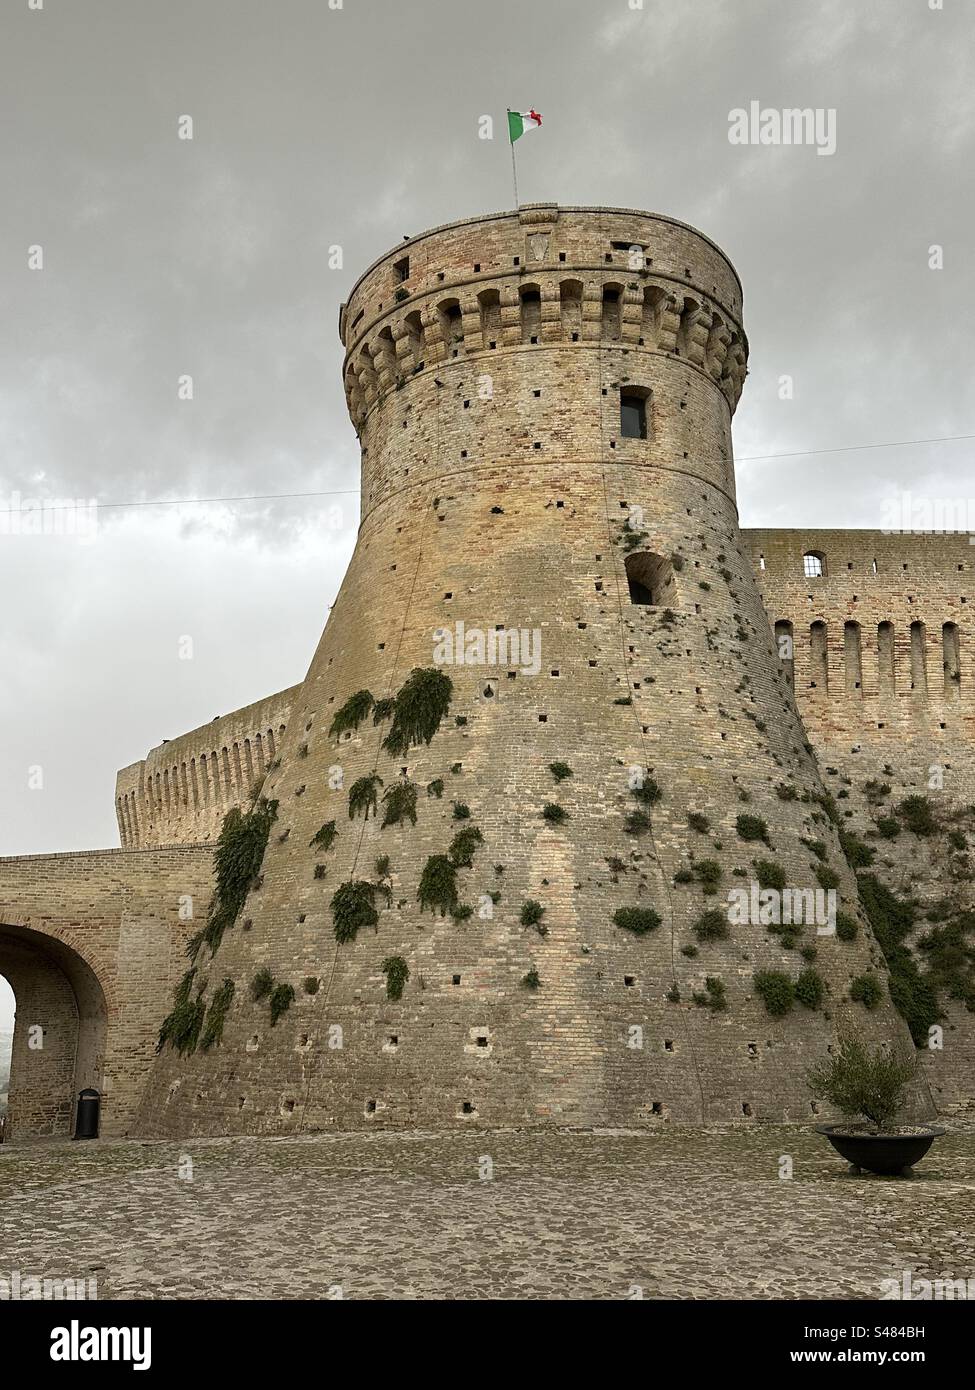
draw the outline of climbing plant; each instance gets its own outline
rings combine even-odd
[[[235,983],[230,977],[224,979],[212,998],[206,1016],[200,1041],[200,1050],[207,1051],[222,1040],[224,1024],[235,994]]]
[[[652,909],[631,907],[619,908],[614,914],[613,920],[616,925],[637,935],[642,935],[657,928],[661,923],[661,919],[658,913]]]
[[[378,925],[378,914],[374,906],[375,884],[362,880],[350,880],[340,886],[333,896],[330,903],[336,940],[341,943],[354,940],[360,928]]]
[[[346,731],[356,732],[374,705],[373,695],[367,690],[359,690],[349,697],[334,716],[329,729],[329,735],[339,736]]]
[[[482,843],[483,835],[479,828],[474,825],[465,825],[453,838],[448,850],[448,857],[456,867],[473,867],[473,855],[478,844]]]
[[[458,897],[456,880],[457,866],[448,855],[433,855],[428,858],[421,874],[417,895],[421,911],[428,909],[434,912],[439,911],[442,917],[457,905]]]
[[[417,819],[416,809],[417,799],[417,789],[415,784],[407,780],[401,780],[390,786],[383,795],[384,813],[381,828],[397,824],[407,819],[415,826]]]
[[[288,1010],[295,997],[295,991],[292,985],[282,983],[277,985],[271,993],[269,1001],[271,1027],[275,1026],[280,1017]]]
[[[246,811],[234,806],[224,817],[214,857],[215,889],[207,913],[206,925],[194,940],[195,951],[205,942],[214,955],[226,930],[232,926],[258,876],[272,825],[276,819],[278,802],[259,798]]]
[[[410,973],[407,963],[402,956],[389,956],[382,961],[381,969],[386,976],[386,992],[388,999],[397,1000],[401,998],[404,988],[410,977]]]
[[[377,815],[378,787],[383,786],[383,780],[376,772],[357,779],[349,789],[348,806],[349,819],[352,819],[361,812],[365,814],[363,819],[368,820],[370,811]]]
[[[191,997],[197,968],[191,967],[183,976],[174,993],[173,1008],[161,1024],[156,1051],[161,1051],[164,1045],[168,1043],[175,1048],[181,1056],[195,1051],[206,1012],[202,997],[207,982],[200,982],[195,999]]]
[[[423,743],[429,744],[448,711],[453,691],[452,680],[442,671],[435,668],[414,668],[404,685],[396,695],[390,730],[382,746],[395,757],[405,754],[412,745]]]
[[[309,843],[309,847],[319,848],[325,853],[329,850],[337,835],[336,822],[332,820],[323,824],[322,826]]]

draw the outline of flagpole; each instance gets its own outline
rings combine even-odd
[[[519,205],[517,179],[517,173],[514,141],[511,137],[510,119],[508,125],[510,149],[511,148],[515,208],[516,211]],[[511,112],[508,107],[507,112],[509,119]]]

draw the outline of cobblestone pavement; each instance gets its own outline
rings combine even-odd
[[[806,1129],[762,1128],[716,1131],[664,1128],[654,1132],[496,1131],[336,1134],[283,1139],[239,1138],[174,1143],[121,1141],[0,1147],[0,1274],[97,1278],[99,1298],[319,1298],[339,1285],[345,1298],[472,1299],[480,1298],[623,1299],[639,1285],[645,1298],[879,1298],[881,1281],[911,1269],[918,1278],[975,1278],[975,1134],[955,1132],[939,1140],[910,1181],[851,1176],[825,1139]],[[783,1155],[792,1159],[792,1179],[778,1176]],[[493,1162],[493,1178],[483,1180],[484,1155]]]

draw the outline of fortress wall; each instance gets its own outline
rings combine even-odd
[[[914,941],[931,927],[923,914],[946,902],[954,913],[975,907],[975,820],[968,812],[975,799],[975,555],[967,534],[885,534],[879,531],[809,530],[749,530],[743,531],[773,630],[794,638],[794,663],[784,661],[810,741],[817,749],[827,782],[851,828],[878,854],[871,870],[899,897],[919,904]],[[975,1017],[961,1001],[946,1000],[944,1048],[924,1054],[935,1101],[942,1112],[971,1106],[975,1100]],[[876,822],[910,794],[927,797],[939,821],[938,833],[928,837],[904,832],[891,842],[879,835]],[[820,578],[804,577],[803,555],[822,555],[826,574]],[[952,831],[965,834],[969,848],[958,850],[947,838]]]
[[[824,789],[776,653],[749,556],[737,531],[729,427],[744,373],[744,336],[732,314],[738,283],[720,253],[676,223],[639,214],[537,208],[443,229],[426,247],[416,286],[391,278],[400,247],[358,284],[342,317],[349,403],[362,445],[364,515],[356,549],[306,679],[294,699],[280,763],[265,785],[278,807],[258,881],[205,971],[237,984],[220,1046],[188,1057],[162,1052],[142,1111],[152,1131],[179,1134],[391,1125],[618,1124],[812,1118],[804,1074],[850,1019],[871,1042],[907,1034],[889,999],[869,1013],[847,997],[852,977],[883,965],[868,929],[849,941],[803,929],[828,996],[783,1018],[769,1016],[754,987],[755,971],[777,968],[794,980],[806,962],[758,921],[697,945],[694,924],[766,855],[796,888],[816,886],[807,838],[826,841],[845,911],[856,913],[856,885],[820,803]],[[390,725],[372,718],[336,739],[329,724],[355,690],[394,696],[416,666],[432,666],[437,632],[461,622],[482,634],[515,627],[541,633],[541,660],[533,672],[517,659],[445,666],[454,687],[449,713],[431,741],[397,755],[382,746]],[[417,893],[425,863],[446,853],[462,822],[484,835],[457,881],[462,916],[421,911]],[[341,884],[375,881],[388,855],[389,897],[377,891],[378,921],[339,943],[330,900]],[[418,791],[415,823],[349,816],[349,787],[377,773],[379,798],[407,778]],[[648,438],[621,438],[623,387],[647,390]],[[660,782],[651,827],[630,824],[633,770]],[[296,997],[276,1023],[248,986],[263,969]],[[613,920],[621,907],[653,909],[660,922],[641,936]],[[645,237],[652,266],[631,273],[614,244]],[[400,955],[410,969],[402,999],[388,997],[383,963]],[[689,866],[712,860],[721,871],[721,896],[709,895]],[[739,814],[767,821],[768,846],[739,834]],[[481,273],[497,298],[470,302],[467,281]],[[520,916],[530,898],[546,909],[540,931]],[[411,326],[395,290],[424,299]],[[724,985],[728,1008],[710,1008],[707,980]],[[328,852],[312,842],[329,819],[338,831]],[[567,761],[573,776],[557,785],[549,764]],[[551,801],[568,813],[558,825],[542,815]],[[631,589],[628,564],[644,567]]]
[[[206,842],[215,839],[228,809],[246,802],[254,785],[263,781],[285,731],[296,686],[235,711],[152,749],[146,758],[118,772],[116,784],[116,813],[123,848]]]
[[[213,850],[195,846],[135,851],[113,850],[0,859],[0,972],[11,982],[17,1007],[10,1084],[11,1128],[16,1135],[70,1133],[74,1102],[81,1087],[94,1086],[102,1093],[102,1135],[129,1133],[152,1064],[159,1027],[169,1008],[173,988],[185,969],[185,946],[210,901]]]

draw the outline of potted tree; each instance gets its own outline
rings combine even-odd
[[[915,1053],[897,1055],[883,1047],[873,1051],[855,1037],[845,1037],[829,1060],[807,1071],[807,1082],[813,1094],[835,1106],[848,1120],[838,1124],[817,1126],[817,1131],[825,1135],[836,1150],[858,1171],[864,1168],[877,1174],[910,1176],[911,1167],[925,1155],[935,1138],[946,1132],[941,1126],[898,1124],[896,1119],[903,1111],[907,1090],[917,1075],[918,1063]]]

